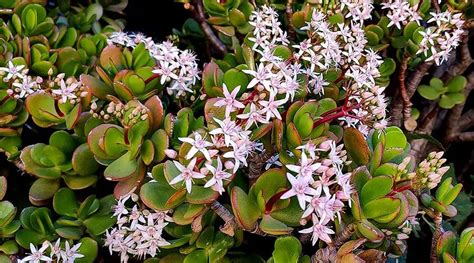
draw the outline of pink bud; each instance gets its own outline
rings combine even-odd
[[[200,173],[204,175],[206,175],[209,171],[209,169],[205,167],[203,167],[200,169]]]
[[[337,170],[336,168],[332,167],[333,168],[329,168],[326,172],[327,177],[328,176],[332,176],[336,174]]]
[[[323,173],[329,169],[329,167],[322,165],[315,171],[318,173]]]
[[[329,159],[324,159],[322,162],[322,166],[331,166],[332,165],[332,161]]]
[[[230,161],[226,161],[224,164],[225,168],[229,170],[233,169],[234,167],[234,163]]]
[[[326,151],[330,149],[331,146],[331,142],[333,142],[329,140],[327,141],[322,142],[319,146],[322,150]]]
[[[171,149],[167,149],[164,151],[166,156],[171,159],[175,159],[177,156],[177,152],[175,150]]]

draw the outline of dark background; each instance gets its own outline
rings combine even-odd
[[[171,32],[172,28],[180,28],[184,22],[190,15],[188,11],[184,9],[182,3],[177,3],[172,0],[129,0],[129,4],[125,10],[126,29],[127,31],[140,32],[153,37],[155,41],[160,40],[164,40]]]

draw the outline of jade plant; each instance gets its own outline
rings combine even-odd
[[[441,108],[446,109],[452,109],[455,105],[463,103],[465,100],[464,89],[467,83],[466,77],[462,76],[455,76],[446,84],[442,83],[444,82],[438,78],[432,78],[429,83],[429,85],[420,85],[417,89],[419,94],[426,99],[431,100],[437,100],[439,99],[438,103]]]
[[[410,99],[418,84],[407,91],[405,80],[406,70],[426,65],[447,63],[462,39],[470,5],[464,2],[390,1],[382,3],[343,1],[181,1],[193,16],[174,35],[159,43],[142,33],[123,31],[126,22],[119,17],[128,3],[122,0],[85,2],[61,1],[19,1],[0,2],[0,149],[19,170],[27,175],[15,179],[23,182],[18,193],[7,189],[10,177],[0,176],[0,256],[2,262],[116,262],[386,262],[389,258],[404,259],[410,251],[407,241],[424,227],[432,228],[432,262],[470,262],[473,257],[472,229],[452,229],[448,226],[464,208],[458,204],[464,193],[442,151],[419,154],[410,133],[421,119],[420,112],[412,111]],[[430,85],[418,86],[418,93],[446,110],[461,105],[467,100],[468,79],[459,73],[447,77],[431,78]],[[387,92],[401,97],[399,105],[385,94],[394,84],[395,71],[401,81],[399,92]],[[206,57],[191,39],[208,40]],[[387,114],[391,102],[402,107],[394,117]],[[23,189],[28,190],[25,200],[16,202]]]

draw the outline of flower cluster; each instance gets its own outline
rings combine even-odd
[[[8,85],[7,93],[11,96],[17,99],[24,99],[28,96],[36,92],[48,92],[61,103],[68,103],[75,104],[79,102],[81,97],[87,96],[87,91],[81,81],[72,76],[65,79],[65,74],[61,73],[54,77],[52,68],[48,72],[49,78],[46,80],[39,76],[32,76],[28,74],[29,70],[25,65],[14,65],[12,61],[8,61],[8,67],[0,67],[0,76],[3,76],[3,82],[7,83]]]
[[[147,255],[154,257],[160,249],[160,247],[171,245],[162,237],[163,229],[168,223],[174,221],[168,215],[168,211],[160,212],[144,209],[140,209],[136,203],[131,209],[126,206],[126,202],[131,199],[131,203],[139,199],[134,193],[120,198],[117,203],[113,208],[114,212],[113,216],[117,217],[117,226],[111,229],[106,231],[106,237],[104,246],[108,246],[110,254],[114,252],[120,253],[121,262],[128,262],[130,254],[139,259],[143,259]]]
[[[431,152],[426,159],[421,162],[417,170],[409,175],[410,178],[414,178],[414,189],[421,189],[425,188],[432,189],[436,187],[440,182],[443,175],[449,170],[449,166],[442,166],[446,161],[446,159],[442,158],[444,152]]]
[[[175,46],[172,42],[168,41],[157,44],[150,37],[146,37],[142,34],[128,34],[124,32],[115,32],[110,35],[108,40],[110,44],[117,44],[133,48],[138,44],[143,43],[150,54],[156,61],[156,66],[152,73],[158,74],[162,85],[166,84],[167,90],[170,95],[175,94],[178,96],[183,96],[188,92],[193,93],[191,86],[197,83],[195,82],[200,79],[200,73],[197,62],[196,56],[189,50],[181,50]]]
[[[426,61],[434,61],[438,65],[439,65],[448,59],[450,54],[459,44],[464,31],[463,26],[464,22],[461,18],[462,13],[453,14],[448,10],[440,13],[430,13],[432,17],[427,21],[431,25],[426,28],[424,32],[420,32],[423,36],[418,53],[422,53],[427,57]]]
[[[361,21],[366,20],[371,18],[371,12],[372,12],[374,8],[371,0],[340,0],[340,4],[341,2],[340,11],[345,12],[347,12],[345,16],[347,18],[352,18],[353,21]]]
[[[288,44],[287,33],[280,28],[281,23],[278,20],[278,13],[272,8],[267,6],[263,6],[258,10],[251,13],[253,14],[249,17],[250,21],[249,24],[254,27],[253,36],[248,39],[254,43],[252,49],[263,54],[265,51],[270,50],[277,45],[282,44]]]
[[[68,102],[72,104],[76,104],[80,101],[80,97],[86,96],[88,92],[86,91],[85,87],[80,80],[78,80],[74,77],[68,77],[65,81],[65,73],[59,74],[53,79],[48,84],[51,89],[51,93],[60,103],[64,103]]]
[[[282,195],[280,199],[286,199],[296,195],[300,206],[304,211],[302,217],[305,218],[311,215],[313,226],[309,228],[301,230],[300,233],[312,233],[313,246],[319,238],[327,243],[332,242],[328,234],[335,234],[327,225],[337,217],[340,221],[340,215],[344,206],[344,201],[350,202],[350,195],[352,192],[352,187],[350,183],[350,173],[344,174],[341,169],[346,165],[350,163],[347,159],[346,151],[342,149],[343,145],[336,146],[335,142],[330,139],[319,144],[310,142],[297,148],[301,151],[301,157],[298,165],[290,164],[285,165],[288,171],[287,177],[293,187]]]
[[[74,245],[70,244],[67,240],[62,244],[60,239],[57,239],[54,244],[48,241],[43,242],[42,246],[40,248],[36,248],[33,244],[30,244],[30,254],[23,258],[18,260],[19,263],[26,263],[53,262],[73,263],[77,259],[82,258],[85,256],[77,252],[82,244],[78,243]],[[49,256],[45,255],[45,254],[48,249],[50,250]]]
[[[14,65],[11,60],[8,63],[8,67],[0,67],[0,76],[4,82],[9,84],[9,88],[7,89],[7,93],[11,96],[17,99],[22,99],[33,93],[41,88],[40,85],[44,80],[40,77],[33,77],[28,75],[28,69],[23,65]]]
[[[294,46],[297,51],[297,56],[303,60],[303,64],[307,65],[306,73],[310,78],[309,86],[314,93],[322,93],[328,83],[324,81],[323,74],[330,69],[341,70],[341,78],[344,82],[347,94],[347,99],[344,106],[346,113],[340,119],[346,121],[350,126],[363,127],[369,126],[379,129],[383,128],[387,125],[386,116],[387,101],[383,93],[384,87],[377,86],[375,80],[380,75],[378,68],[382,62],[381,57],[374,51],[365,47],[367,40],[364,33],[362,21],[349,24],[338,24],[332,27],[323,13],[314,9],[311,19],[301,30],[306,30],[309,38]]]
[[[413,21],[419,24],[422,19],[418,11],[418,4],[412,6],[409,1],[397,0],[389,1],[382,4],[382,9],[388,9],[387,17],[388,17],[390,21],[388,27],[394,26],[400,29],[405,25],[409,22]]]
[[[202,179],[207,178],[204,187],[208,188],[210,187],[221,194],[225,191],[224,185],[224,181],[229,182],[232,176],[243,166],[247,166],[247,159],[249,155],[255,148],[255,143],[250,141],[249,134],[251,133],[244,130],[235,122],[227,118],[223,120],[214,119],[218,126],[205,135],[210,137],[211,141],[209,141],[198,132],[193,132],[193,137],[179,138],[179,140],[191,146],[185,157],[190,162],[185,166],[177,161],[173,161],[180,173],[169,184],[176,184],[183,181],[189,194],[192,191],[193,179]],[[196,170],[200,165],[200,169]]]
[[[420,49],[417,51],[417,55],[422,53],[426,58],[426,61],[434,61],[438,65],[439,65],[448,59],[451,52],[459,45],[463,31],[462,27],[465,22],[461,19],[462,13],[454,13],[449,9],[442,12],[430,12],[431,18],[427,20],[427,25],[424,30],[417,32],[423,36],[423,38],[419,44]],[[388,10],[387,16],[390,21],[388,27],[396,26],[399,30],[409,22],[413,21],[421,25],[422,17],[419,12],[419,8],[418,4],[412,6],[409,1],[395,0],[382,3],[382,8]]]

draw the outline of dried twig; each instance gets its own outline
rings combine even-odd
[[[348,240],[349,240],[352,235],[355,231],[355,224],[351,223],[352,224],[348,224],[340,233],[335,236],[333,243],[337,247],[342,245]]]
[[[433,233],[431,248],[430,258],[430,262],[433,263],[437,263],[439,262],[436,249],[436,246],[439,238],[443,232],[442,225],[441,226],[442,221],[442,217],[441,213],[437,212],[436,212],[433,217],[435,225],[435,229]]]
[[[426,62],[420,65],[411,75],[406,86],[406,92],[409,98],[411,99],[425,74],[428,72],[429,68],[434,64],[431,60],[430,62]],[[392,124],[399,126],[401,125],[401,120],[403,108],[404,105],[401,97],[397,97],[392,104],[392,109],[391,113],[392,119]]]
[[[8,15],[13,14],[13,9],[0,9],[0,15]]]
[[[470,110],[463,114],[462,115],[460,119],[458,124],[459,130],[461,130],[463,131],[470,128],[474,126],[474,109],[470,109]]]
[[[235,231],[238,227],[237,223],[236,223],[234,215],[226,208],[216,200],[211,204],[211,208],[225,223],[220,229],[222,232],[230,236],[234,235]]]
[[[474,132],[460,132],[462,133],[458,133],[453,137],[451,137],[451,141],[460,142],[474,142]]]
[[[441,9],[438,3],[438,0],[431,0],[431,2],[435,9],[437,13],[440,13],[441,11]]]
[[[227,53],[227,48],[215,34],[214,32],[207,22],[204,13],[203,7],[202,0],[192,0],[192,4],[187,6],[186,7],[192,11],[192,15],[198,22],[201,27],[201,28],[209,41],[220,54],[223,55]]]
[[[259,154],[251,154],[250,158],[249,159],[249,172],[248,176],[251,181],[251,183],[255,181],[261,174],[262,167],[264,166],[268,159],[272,157],[272,153],[269,151],[264,151],[263,153]]]
[[[464,28],[468,30],[470,29],[474,29],[474,19],[471,19],[467,21],[464,23]]]
[[[463,115],[462,114],[464,107],[465,103],[462,103],[455,106],[449,113],[446,125],[447,123],[443,141],[447,143],[454,141],[458,141],[466,139],[465,135],[460,137],[458,135],[465,130],[474,125],[474,112],[472,109]],[[466,98],[469,97],[471,91],[474,90],[474,72],[467,77],[468,81],[464,91],[464,95]]]
[[[398,79],[399,77],[400,93],[403,104],[403,114],[404,120],[408,120],[411,116],[411,107],[413,104],[411,103],[410,96],[408,95],[405,81],[407,68],[408,66],[408,62],[411,58],[409,56],[405,56],[402,61],[401,64]]]

